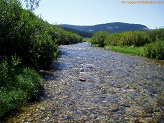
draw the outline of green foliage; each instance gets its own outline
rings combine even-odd
[[[104,43],[108,36],[108,33],[106,32],[98,32],[94,34],[93,35],[90,41],[93,45],[101,47],[105,46],[104,45]]]
[[[124,53],[140,55],[158,59],[164,59],[163,56],[163,49],[164,43],[163,45],[164,39],[164,29],[161,28],[161,29],[150,30],[146,31],[137,31],[133,32],[129,31],[130,32],[125,32],[109,34],[104,33],[100,32],[94,34],[91,39],[91,43],[97,46],[103,47],[104,46],[108,46],[106,47],[107,49],[109,45],[113,51],[123,52]],[[144,48],[139,48],[141,47],[146,47]]]
[[[164,28],[159,28],[161,29],[157,29],[150,31],[150,37],[152,40],[153,41],[157,41],[161,40],[164,41]]]
[[[18,90],[14,89],[16,90],[6,91],[0,92],[0,117],[1,117],[8,113],[8,112],[15,111],[19,108],[19,106],[27,101],[26,93],[21,90]]]
[[[78,30],[72,28],[62,27],[63,29],[77,34],[83,37],[87,38],[91,38],[92,37],[92,33],[87,32]]]
[[[17,88],[19,88],[19,89],[24,91],[25,92],[26,92],[28,98],[30,98],[37,95],[40,91],[41,83],[41,79],[39,75],[32,69],[28,68],[23,68],[21,72],[21,74],[19,74],[16,76],[15,77],[15,81],[16,81],[15,83]]]
[[[6,113],[12,110],[18,109],[21,104],[26,102],[28,100],[36,96],[40,93],[41,83],[41,79],[38,73],[34,70],[30,68],[24,67],[23,68],[19,66],[20,62],[20,59],[15,56],[14,55],[9,63],[7,60],[7,59],[2,61],[0,64],[0,117],[1,117]]]
[[[50,65],[57,56],[58,52],[58,45],[65,44],[77,43],[82,41],[82,37],[78,35],[64,30],[60,27],[50,24],[35,16],[32,12],[37,5],[40,0],[0,0],[0,28],[1,26],[0,33],[0,117],[2,117],[7,113],[13,110],[19,109],[19,106],[24,103],[31,99],[41,92],[41,78],[38,74],[34,69],[44,68]],[[20,1],[25,1],[29,6],[29,10],[24,10],[21,6]],[[27,65],[29,67],[23,67]]]
[[[128,54],[136,55],[141,56],[145,56],[145,54],[144,47],[140,47],[128,46],[121,46],[123,47],[119,46],[106,46],[105,49],[110,50],[117,52]]]
[[[0,85],[1,89],[3,87],[11,87],[13,86],[13,82],[14,76],[18,71],[16,70],[18,65],[20,64],[20,59],[15,56],[12,56],[10,63],[6,60],[8,59],[2,61],[0,64]]]
[[[51,63],[53,59],[52,56],[57,50],[56,42],[51,40],[51,37],[47,32],[46,24],[41,20],[40,20],[35,16],[31,13],[29,11],[23,10],[19,7],[16,6],[16,9],[18,9],[19,14],[15,13],[13,10],[6,13],[9,13],[15,16],[14,17],[19,18],[19,19],[15,21],[13,20],[16,20],[11,17],[9,18],[12,20],[9,20],[4,16],[4,20],[7,20],[7,21],[0,20],[0,22],[2,29],[0,32],[0,39],[1,37],[0,44],[0,48],[1,52],[0,56],[9,58],[13,55],[15,54],[21,58],[23,64],[28,65],[34,66],[38,68],[43,67],[42,65],[47,65],[47,63]],[[44,55],[45,53],[49,53],[49,55]],[[8,24],[12,26],[8,27]],[[40,63],[41,60],[43,64]],[[6,6],[9,7],[10,10],[10,6]],[[49,50],[46,49],[48,48]]]
[[[65,44],[66,45],[75,43],[82,42],[83,38],[80,36],[74,33],[72,33],[68,31],[62,29],[61,27],[57,26],[53,26],[52,29],[54,29],[49,31],[49,32],[53,38],[53,39],[56,38],[56,42],[58,45],[62,45]]]
[[[164,60],[164,40],[162,41],[157,41],[149,44],[145,46],[145,48],[146,56],[152,58],[160,59]]]
[[[83,38],[83,42],[92,42],[90,40],[92,39],[90,38]]]
[[[0,23],[1,30],[0,31],[0,60],[1,60],[7,57],[8,59],[12,56],[16,54],[18,57],[22,59],[22,64],[23,64],[37,68],[43,68],[50,65],[53,60],[57,57],[53,55],[58,51],[58,45],[64,44],[68,44],[80,42],[82,41],[82,37],[78,35],[64,30],[59,27],[50,24],[37,17],[32,13],[30,11],[24,10],[21,7],[19,2],[15,0],[2,0],[0,3],[0,10],[1,14]]]
[[[109,35],[106,41],[105,40],[105,45],[120,46],[132,46],[130,45],[138,46],[142,46],[150,42],[151,42],[149,35],[149,32],[147,31],[140,31],[132,32],[130,31],[128,32],[115,33],[110,35]]]

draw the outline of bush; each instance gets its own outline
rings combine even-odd
[[[52,36],[52,37],[56,38],[57,42],[55,42],[59,45],[65,45],[72,44],[80,42],[82,42],[83,38],[80,36],[76,34],[72,33],[68,31],[66,31],[62,29],[61,28],[56,26],[57,27],[53,26],[54,29],[54,27],[59,31],[53,31],[53,30],[50,32]]]
[[[28,98],[29,99],[39,94],[41,86],[41,79],[37,72],[30,68],[24,68],[21,70],[21,74],[16,75],[15,78],[15,84],[17,85],[15,85],[17,89],[23,90],[27,95],[26,95]]]
[[[145,50],[146,56],[150,58],[154,58],[164,60],[164,41],[157,41],[152,43],[151,43],[145,46]]]
[[[150,38],[153,40],[151,41],[156,41],[160,40],[164,41],[164,28],[159,28],[161,29],[157,29],[150,31]]]
[[[70,44],[80,42],[82,41],[82,37],[78,35],[64,30],[57,26],[49,24],[36,16],[31,12],[27,10],[23,10],[20,4],[17,0],[2,0],[0,3],[0,10],[1,14],[0,23],[1,30],[0,31],[0,60],[1,60],[7,57],[8,59],[12,56],[16,54],[18,57],[22,59],[22,64],[29,66],[31,66],[37,68],[44,68],[50,65],[55,58],[54,54],[57,54],[58,48],[57,44],[58,45],[65,44]]]
[[[152,58],[160,59],[164,59],[164,29],[162,28],[160,29],[150,30],[144,31],[140,31],[130,32],[132,31],[109,34],[104,32],[98,32],[93,35],[90,42],[94,45],[97,46],[104,47],[108,49],[110,46],[112,49],[112,50],[121,52],[126,53],[139,55],[146,56]]]
[[[21,90],[16,90],[17,89],[13,90],[0,92],[0,118],[2,117],[9,112],[13,111],[11,112],[13,112],[17,110],[22,104],[27,102],[26,92],[25,94],[25,92]]]
[[[47,31],[49,27],[48,24],[47,24],[38,18],[30,12],[26,10],[21,9],[21,7],[15,3],[11,3],[8,5],[7,3],[4,7],[10,11],[4,11],[5,14],[0,20],[1,27],[2,29],[0,32],[0,54],[1,58],[7,57],[8,59],[12,57],[11,56],[15,54],[21,58],[23,64],[37,68],[43,67],[48,65],[53,61],[54,57],[53,55],[57,50],[56,41],[52,40],[51,35],[49,35]],[[14,15],[10,17],[9,17],[5,15],[7,15]],[[16,9],[19,12],[15,12]],[[42,63],[39,62],[42,61]]]
[[[7,59],[2,61],[0,64],[0,88],[2,88],[3,90],[4,87],[7,88],[13,87],[15,83],[13,82],[14,80],[15,73],[16,74],[19,72],[18,67],[18,66],[20,63],[20,59],[15,56],[12,56],[10,63],[9,61],[8,63]]]
[[[19,66],[20,62],[20,59],[15,56],[14,55],[11,59],[11,62],[8,62],[7,59],[2,61],[0,64],[0,117],[4,116],[6,113],[12,111],[10,110],[15,110],[19,109],[20,106],[25,103],[29,100],[32,99],[38,95],[41,91],[41,78],[38,73],[34,70],[30,68],[26,67],[21,67]]]
[[[49,24],[36,16],[31,11],[33,10],[33,6],[31,3],[35,2],[36,5],[40,0],[36,0],[30,1],[26,0],[26,3],[30,2],[30,11],[23,9],[19,0],[0,0],[0,28],[1,26],[0,33],[0,117],[3,117],[4,115],[12,110],[17,110],[22,104],[35,97],[41,92],[41,78],[35,70],[37,70],[49,66],[52,62],[57,56],[58,52],[58,45],[63,44],[77,43],[82,41],[82,37],[62,29],[57,26]]]
[[[133,45],[138,47],[139,46],[144,46],[146,44],[151,42],[149,34],[147,31],[137,31],[133,32],[129,31],[127,32],[122,32],[118,33],[110,34],[106,40],[105,41],[105,45],[120,46],[129,46]]]
[[[105,43],[104,43],[107,38],[108,34],[107,32],[98,32],[94,34],[93,35],[90,41],[91,41],[92,44],[96,46],[101,47],[105,46]]]

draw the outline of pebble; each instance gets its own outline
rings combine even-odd
[[[85,82],[87,80],[83,77],[81,77],[80,76],[79,81]]]
[[[94,113],[93,115],[92,113],[90,116],[90,119],[94,119],[95,117]]]
[[[110,108],[111,112],[115,112],[119,111],[119,105],[117,104],[114,104],[110,105]]]
[[[118,122],[122,123],[128,122],[145,123],[151,121],[155,123],[164,122],[162,118],[164,115],[163,109],[164,109],[163,105],[164,95],[163,97],[164,89],[164,82],[163,84],[164,76],[163,77],[164,69],[164,65],[157,66],[149,61],[149,63],[143,59],[139,59],[138,57],[107,51],[101,48],[90,47],[90,44],[86,43],[80,43],[73,45],[64,45],[60,46],[60,52],[64,52],[58,57],[57,65],[59,65],[58,69],[53,70],[52,76],[48,76],[44,82],[43,86],[45,89],[45,96],[41,100],[36,103],[28,105],[22,111],[12,118],[9,118],[7,122],[23,122],[28,121],[25,119],[30,119],[31,123],[36,121],[39,122],[51,122],[58,123],[75,122],[80,123],[86,122],[90,123],[94,122],[103,123],[111,123]],[[150,95],[154,89],[158,92],[156,96],[150,96]],[[55,61],[52,66],[54,69]]]
[[[84,72],[84,69],[82,68],[80,68],[80,72]]]

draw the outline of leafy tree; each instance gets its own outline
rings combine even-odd
[[[146,44],[145,51],[147,53],[145,53],[147,57],[153,58],[160,59],[164,60],[164,41],[158,41],[151,43],[147,45]]]
[[[141,47],[139,46],[145,47],[145,55],[148,57],[159,59],[164,59],[163,57],[164,51],[164,43],[163,45],[164,39],[164,29],[162,28],[158,29],[145,31],[138,31],[132,32],[132,31],[109,34],[104,32],[99,32],[94,34],[91,39],[91,43],[97,46],[103,47],[103,46],[107,45],[107,46],[111,45],[112,46],[128,46]]]
[[[105,40],[107,39],[108,33],[106,32],[98,32],[94,34],[93,35],[91,39],[91,43],[97,46],[103,47],[105,44]]]
[[[39,18],[32,12],[35,8],[35,4],[37,4],[37,0],[30,0],[26,1],[30,6],[30,11],[23,9],[21,5],[21,1],[15,0],[0,0],[0,28],[1,26],[0,33],[0,119],[6,114],[11,111],[19,109],[20,106],[39,94],[41,89],[41,78],[36,70],[49,66],[56,57],[58,53],[58,45],[62,44],[66,44],[75,43],[82,41],[82,37],[78,35],[64,30],[55,25],[52,25],[46,22]]]

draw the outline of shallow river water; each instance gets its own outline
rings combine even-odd
[[[69,122],[82,123],[86,122],[89,123],[124,123],[128,122],[141,123],[164,123],[164,65],[148,59],[141,57],[122,54],[104,50],[105,49],[92,47],[87,43],[78,43],[80,44],[68,45],[64,45],[60,46],[60,54],[56,62],[52,63],[52,70],[47,72],[44,77],[43,85],[45,89],[45,93],[41,100],[41,101],[31,104],[21,108],[21,112],[16,115],[9,118],[7,122],[16,122],[41,123],[39,122],[65,123]]]

